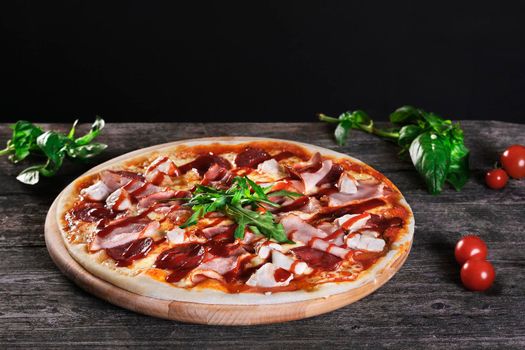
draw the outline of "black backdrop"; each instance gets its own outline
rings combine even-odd
[[[152,1],[3,1],[0,7],[1,42],[0,61],[0,80],[3,90],[0,100],[0,117],[4,122],[23,118],[40,121],[70,121],[78,117],[88,122],[98,113],[110,121],[310,121],[320,111],[334,114],[349,109],[365,109],[375,118],[384,119],[390,111],[403,104],[413,104],[453,119],[494,119],[525,122],[525,1],[456,2],[452,5],[437,2],[418,1],[407,5],[398,1],[304,1],[265,2],[194,1],[189,4],[177,1],[162,2]]]

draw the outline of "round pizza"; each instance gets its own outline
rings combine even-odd
[[[189,302],[221,304],[270,304],[315,299],[345,292],[374,281],[397,261],[406,258],[411,246],[414,224],[413,214],[399,190],[383,175],[364,163],[346,155],[311,145],[281,140],[250,138],[212,138],[191,140],[148,149],[123,156],[77,179],[60,196],[57,213],[60,230],[69,254],[91,274],[126,290],[148,297]]]

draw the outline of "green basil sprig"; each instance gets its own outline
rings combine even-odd
[[[46,131],[39,127],[27,121],[19,121],[9,127],[13,130],[12,137],[7,143],[7,147],[0,151],[0,156],[9,154],[9,158],[13,163],[17,163],[25,159],[31,154],[43,156],[47,158],[45,163],[32,166],[22,171],[17,177],[18,180],[26,184],[32,185],[37,183],[41,175],[48,177],[55,175],[62,165],[64,158],[67,156],[74,159],[85,160],[92,158],[102,152],[108,146],[104,144],[91,142],[99,135],[105,124],[104,120],[97,116],[95,121],[92,125],[90,131],[83,136],[75,138],[76,127],[78,120],[75,121],[71,129],[67,135],[60,132],[50,130]]]
[[[342,113],[337,119],[320,113],[319,120],[338,124],[335,131],[335,139],[339,145],[344,145],[351,129],[360,130],[397,143],[401,148],[400,154],[408,153],[416,169],[424,180],[430,194],[439,194],[442,190],[445,182],[450,183],[458,192],[465,185],[470,176],[469,165],[469,152],[464,143],[464,135],[459,123],[453,123],[436,115],[411,106],[404,106],[394,111],[390,116],[391,128],[382,129],[376,127],[366,113],[360,110]]]

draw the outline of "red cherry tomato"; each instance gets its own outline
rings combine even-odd
[[[464,286],[468,289],[475,291],[483,291],[491,287],[495,278],[495,272],[493,267],[491,263],[485,260],[469,259],[463,266],[460,273],[461,279]]]
[[[461,238],[457,243],[455,247],[455,257],[458,263],[461,264],[465,263],[468,259],[477,259],[482,260],[486,259],[487,253],[487,247],[484,241],[480,237],[473,235],[468,235]]]
[[[510,177],[518,179],[525,177],[525,146],[521,145],[512,145],[505,150],[501,156],[500,159],[502,166]]]
[[[507,184],[508,180],[508,176],[506,172],[502,169],[492,169],[487,172],[485,178],[486,183],[489,188],[497,190],[502,189]]]

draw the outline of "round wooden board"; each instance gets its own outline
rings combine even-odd
[[[371,281],[347,292],[336,294],[328,297],[289,303],[257,305],[234,305],[210,304],[164,300],[144,296],[127,291],[93,275],[85,269],[71,257],[63,241],[57,221],[57,205],[60,195],[55,200],[47,213],[45,225],[45,242],[51,258],[63,273],[84,290],[115,305],[140,313],[161,318],[191,323],[214,325],[251,325],[284,322],[306,318],[329,312],[350,304],[370,294],[387,282],[401,267],[407,258],[410,250],[410,246],[404,254],[399,255]],[[163,147],[182,143],[175,142],[134,151],[106,162],[97,166],[86,173],[90,173],[124,159]],[[229,140],[233,138],[211,138],[218,141]]]

